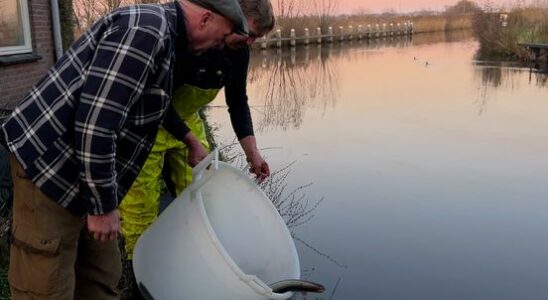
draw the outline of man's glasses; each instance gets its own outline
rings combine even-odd
[[[258,38],[262,37],[262,34],[261,34],[251,31],[250,30],[246,40],[248,43],[252,43],[253,42]]]

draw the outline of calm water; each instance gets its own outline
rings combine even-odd
[[[546,75],[531,73],[528,69],[492,66],[474,61],[473,56],[478,45],[466,32],[452,35],[424,35],[405,40],[325,46],[320,49],[314,45],[306,49],[260,52],[254,53],[250,69],[249,95],[259,144],[274,170],[295,161],[288,179],[288,189],[311,183],[303,192],[310,205],[323,198],[309,222],[293,229],[305,278],[323,283],[328,288],[322,299],[426,299],[485,300],[548,299],[548,84]],[[230,143],[234,138],[221,95],[208,112],[221,143]]]

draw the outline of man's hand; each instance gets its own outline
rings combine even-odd
[[[250,165],[250,172],[256,175],[256,178],[259,183],[262,183],[270,174],[270,170],[268,165],[261,155],[258,149],[257,149],[255,137],[251,135],[243,138],[239,141],[246,155],[247,161]]]
[[[118,235],[121,232],[119,210],[115,210],[103,215],[87,215],[87,222],[88,232],[92,235],[95,240],[104,241],[109,241],[116,240]]]
[[[208,152],[198,139],[190,132],[184,137],[183,143],[188,147],[188,152],[187,163],[192,167],[194,167],[208,155]]]
[[[248,163],[249,161],[250,167],[250,172],[256,175],[256,178],[259,183],[262,183],[269,175],[270,177],[270,171],[269,166],[267,163],[258,152],[254,152],[252,155],[247,158]]]

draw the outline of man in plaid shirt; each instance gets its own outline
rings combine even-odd
[[[59,60],[42,80],[38,82],[18,105],[3,126],[2,139],[11,153],[10,160],[14,185],[14,206],[11,255],[9,277],[13,299],[118,299],[116,287],[121,272],[120,257],[116,241],[120,228],[117,207],[138,174],[153,144],[156,134],[166,115],[174,112],[170,106],[174,61],[184,62],[193,53],[222,46],[225,38],[234,31],[247,34],[247,25],[237,0],[182,0],[173,3],[133,6],[117,9],[94,24]],[[175,131],[175,126],[163,123],[166,129]]]

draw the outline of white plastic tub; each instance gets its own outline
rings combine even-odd
[[[291,291],[281,294],[272,292],[268,285],[283,280],[300,278],[300,270],[299,261],[293,240],[284,222],[271,202],[257,186],[254,182],[239,170],[226,163],[218,162],[216,151],[194,169],[194,182],[160,215],[158,219],[139,239],[134,250],[133,266],[137,282],[146,295],[154,299],[205,299],[243,300],[248,299],[288,299],[292,295]]]

